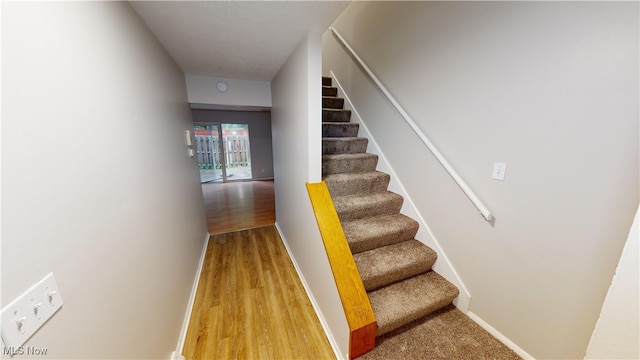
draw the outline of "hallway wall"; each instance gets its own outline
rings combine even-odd
[[[46,358],[67,359],[123,358],[167,359],[176,347],[206,234],[206,227],[196,159],[188,157],[183,131],[192,128],[184,75],[142,22],[127,2],[2,2],[2,250],[1,267],[2,305],[6,305],[49,272],[54,273],[65,305],[24,345],[48,349]]]
[[[588,347],[585,359],[640,359],[640,302],[638,301],[640,293],[640,206],[637,211],[614,276]]]
[[[297,47],[272,82],[272,126],[276,206],[276,224],[299,272],[312,301],[320,313],[320,319],[329,332],[329,339],[335,351],[341,354],[348,354],[349,330],[314,214],[305,184],[321,181],[321,48],[320,35],[310,33]]]
[[[185,76],[187,84],[188,98],[189,102],[198,106],[219,105],[229,107],[243,107],[266,108],[271,107],[271,86],[270,82],[222,78],[206,76],[186,74]],[[228,85],[228,89],[224,92],[217,90],[217,82],[222,81]]]

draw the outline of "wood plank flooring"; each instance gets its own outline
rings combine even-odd
[[[336,359],[334,354],[275,227],[270,226],[215,235],[210,239],[183,352],[186,359]]]
[[[259,184],[239,183],[203,185],[208,187],[232,185],[226,188],[213,188],[211,192],[222,191],[225,195],[218,195],[215,200],[205,198],[205,203],[219,203],[210,207],[238,215],[216,214],[210,219],[208,208],[207,213],[210,233],[215,233],[210,239],[182,354],[189,360],[196,359],[335,359],[334,353],[275,227],[275,213],[273,195],[273,181]],[[260,223],[262,221],[268,222],[267,226],[232,232],[223,232],[227,229],[244,229]],[[273,207],[272,214],[261,216],[255,214],[267,212],[255,207]],[[235,209],[224,208],[224,204],[235,204]],[[242,213],[248,211],[249,215]]]
[[[209,234],[215,234],[275,224],[275,200],[273,179],[264,181],[239,182],[225,183],[210,183],[201,185],[202,187]]]

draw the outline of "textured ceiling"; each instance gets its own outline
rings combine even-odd
[[[322,33],[350,2],[343,1],[149,1],[131,2],[132,6],[181,68],[187,74],[266,81],[271,81],[291,53],[308,32]]]

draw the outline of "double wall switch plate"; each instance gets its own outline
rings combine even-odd
[[[12,348],[16,349],[20,347],[56,312],[62,307],[63,301],[52,272],[48,275],[8,305],[2,309],[1,318],[1,333],[2,339],[6,348]]]

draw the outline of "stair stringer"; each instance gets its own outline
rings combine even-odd
[[[415,238],[419,241],[433,249],[438,255],[437,260],[431,268],[457,287],[460,291],[459,295],[453,300],[453,304],[465,314],[470,310],[471,295],[460,277],[424,219],[417,209],[414,203],[399,179],[393,168],[383,153],[353,104],[341,85],[339,79],[333,71],[330,71],[330,75],[333,79],[338,89],[338,96],[345,99],[344,108],[352,111],[351,121],[360,124],[359,136],[369,138],[367,152],[378,155],[378,161],[377,170],[387,173],[392,176],[387,190],[389,190],[403,196],[404,200],[401,211],[405,215],[409,216],[419,223],[419,228]]]

